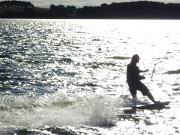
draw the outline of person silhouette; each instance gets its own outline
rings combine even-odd
[[[140,80],[145,79],[145,77],[140,75],[141,72],[146,72],[150,70],[144,70],[144,71],[139,69],[139,66],[138,68],[137,63],[139,63],[139,55],[135,54],[132,58],[130,63],[128,64],[127,69],[127,81],[131,95],[135,101],[137,99],[136,94],[137,96],[137,90],[139,90],[143,95],[144,96],[148,96],[148,97],[152,102],[156,103],[159,101],[155,101],[154,97],[152,95],[149,90]]]

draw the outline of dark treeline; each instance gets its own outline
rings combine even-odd
[[[79,18],[180,18],[180,4],[166,4],[159,2],[154,2],[142,1],[138,1],[140,2],[135,2],[117,3],[112,3],[108,5],[105,3],[98,7],[87,7],[87,6],[80,9],[77,9],[77,13]]]
[[[59,16],[64,17],[68,17],[77,18],[77,10],[75,6],[69,6],[65,7],[64,5],[54,6],[56,5],[51,5],[50,8],[50,12],[52,17],[56,17]]]
[[[49,9],[43,10],[45,9],[40,8],[36,8],[32,3],[28,2],[18,1],[12,0],[10,1],[4,1],[0,2],[0,18],[45,18],[50,16],[49,11]]]
[[[34,8],[34,5],[29,2],[17,1],[3,1],[1,2],[0,3],[0,7],[7,7],[11,6],[22,7],[30,8]]]
[[[160,2],[154,2],[144,1],[134,2],[114,3],[109,4],[104,3],[99,6],[87,6],[80,8],[76,8],[75,6],[71,6],[57,5],[59,6],[52,5],[51,4],[50,9],[37,8],[32,4],[30,2],[12,1],[2,1],[4,2],[0,2],[0,17],[3,18],[18,18],[16,17],[23,18],[75,18],[154,18],[175,19],[180,19],[180,4],[175,3],[171,3],[167,4]]]

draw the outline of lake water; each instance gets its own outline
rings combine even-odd
[[[69,134],[98,134],[110,135],[121,134],[146,134],[155,135],[159,134],[168,135],[180,134],[180,103],[179,99],[180,95],[180,20],[49,20],[1,19],[0,22],[0,134],[29,135],[39,134],[44,135]],[[154,96],[156,100],[165,101],[170,101],[169,108],[158,110],[137,110],[134,114],[125,113],[124,110],[128,109],[133,105],[126,81],[126,68],[133,54],[139,54],[141,62],[137,65],[142,69],[149,69],[149,72],[145,73],[146,80],[142,80],[148,87]],[[139,104],[152,103],[147,97],[143,97],[141,93],[137,93]],[[153,73],[154,65],[156,71]]]

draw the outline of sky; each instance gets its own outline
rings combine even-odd
[[[105,3],[109,4],[113,2],[125,2],[136,1],[140,1],[140,0],[21,0],[22,1],[26,1],[30,2],[36,6],[37,7],[42,7],[49,8],[51,4],[57,5],[72,6],[80,7],[87,6],[99,6],[103,3]],[[147,0],[146,1],[155,1],[167,3],[180,3],[180,0]],[[0,0],[0,1],[4,1],[5,0]],[[142,1],[145,1],[145,0],[141,0]]]

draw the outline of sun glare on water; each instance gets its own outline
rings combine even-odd
[[[39,20],[25,20],[10,20],[0,19],[1,62],[1,80],[0,85],[1,89],[0,102],[0,131],[4,130],[15,133],[22,132],[45,134],[62,133],[61,131],[71,130],[77,133],[92,134],[154,134],[179,134],[180,110],[179,112],[180,68],[180,64],[179,60],[180,56],[180,31],[179,20],[79,20],[62,20],[45,19]],[[126,81],[126,68],[134,54],[138,54],[140,58],[138,65],[142,70],[149,69],[149,71],[143,74],[146,78],[143,82],[150,90],[156,100],[163,101],[170,101],[169,108],[158,110],[136,110],[136,112],[127,115],[124,110],[130,109],[133,104]],[[141,105],[153,103],[149,99],[138,92],[138,103]]]

